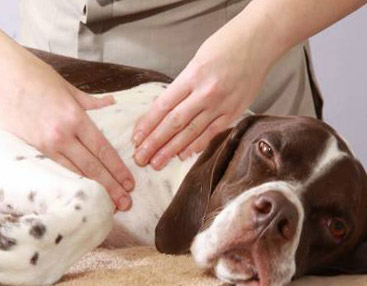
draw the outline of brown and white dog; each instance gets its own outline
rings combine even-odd
[[[158,172],[149,167],[139,169],[132,160],[133,148],[130,139],[135,120],[148,109],[151,103],[166,87],[166,83],[154,82],[115,93],[116,105],[87,112],[91,118],[117,150],[134,175],[137,183],[132,196],[134,204],[130,212],[114,214],[111,202],[103,187],[97,183],[68,171],[19,139],[4,131],[0,131],[0,283],[8,285],[47,285],[56,281],[83,255],[103,242],[110,247],[155,244],[160,252],[177,254],[190,251],[198,265],[213,272],[221,280],[239,285],[280,286],[299,276],[306,274],[363,273],[367,270],[367,256],[365,252],[367,213],[367,177],[365,171],[344,142],[331,127],[318,120],[302,117],[245,116],[236,126],[218,135],[201,155],[184,162],[175,157],[164,170]]]
[[[318,120],[302,117],[248,116],[235,127],[216,137],[189,172],[171,204],[160,220],[157,229],[156,243],[159,250],[168,253],[181,253],[190,248],[197,263],[203,268],[212,269],[218,278],[231,283],[245,285],[284,285],[293,278],[309,274],[363,273],[367,272],[367,249],[365,244],[367,225],[367,176],[361,165],[348,148],[346,144],[330,126]]]

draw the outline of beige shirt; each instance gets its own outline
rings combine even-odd
[[[24,45],[59,54],[90,60],[115,63],[150,69],[162,72],[174,78],[186,66],[202,43],[212,34],[229,21],[247,6],[250,0],[21,0],[21,16],[22,20],[21,34]],[[282,115],[294,114],[316,116],[314,100],[322,103],[313,75],[307,44],[303,44],[294,48],[285,55],[279,61],[270,71],[262,87],[261,93],[251,108],[255,112]],[[320,109],[319,103],[316,109]]]

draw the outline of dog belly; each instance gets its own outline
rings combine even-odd
[[[103,245],[110,247],[123,247],[137,245],[154,245],[155,228],[160,218],[170,203],[179,187],[184,177],[190,168],[194,160],[192,159],[186,162],[182,162],[175,157],[162,171],[155,171],[150,166],[143,168],[136,167],[127,163],[134,175],[136,182],[136,188],[131,194],[133,202],[132,208],[127,212],[117,212],[114,216],[113,229]]]
[[[103,245],[110,247],[122,247],[134,245],[150,245],[154,244],[154,231],[159,219],[170,203],[184,177],[195,161],[197,157],[196,155],[182,163],[177,157],[173,158],[165,168],[160,171],[156,171],[149,166],[143,167],[137,166],[133,160],[134,148],[131,142],[131,137],[135,121],[147,111],[155,99],[164,91],[166,84],[162,83],[147,83],[131,89],[118,92],[112,94],[116,100],[116,104],[99,110],[88,111],[88,114],[105,136],[118,152],[126,165],[130,170],[135,178],[136,184],[135,190],[131,193],[133,204],[132,208],[126,212],[117,212],[114,216],[113,229]]]

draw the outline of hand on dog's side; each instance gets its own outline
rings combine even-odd
[[[230,29],[243,29],[234,22],[223,27],[205,42],[188,65],[160,97],[156,100],[151,108],[137,124],[134,133],[134,142],[137,148],[135,156],[136,162],[140,165],[150,164],[156,169],[162,169],[173,156],[178,155],[183,161],[194,153],[199,153],[205,149],[213,137],[227,128],[232,123],[238,119],[254,100],[259,89],[267,67],[266,63],[264,70],[258,65],[260,60],[248,51],[258,50],[250,47],[251,41],[242,41],[240,45],[234,45],[233,41],[238,41],[238,36],[234,36]]]
[[[25,141],[58,163],[77,173],[95,180],[105,187],[118,209],[125,210],[131,206],[131,200],[128,192],[134,188],[134,181],[131,174],[120,158],[115,150],[96,127],[86,114],[85,110],[100,108],[114,103],[113,97],[107,97],[100,99],[93,98],[69,84],[49,66],[25,50],[0,32],[0,51],[3,56],[0,60],[0,64],[3,68],[0,74],[0,128],[12,133]]]

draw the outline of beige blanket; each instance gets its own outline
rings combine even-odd
[[[144,247],[130,248],[117,250],[99,249],[87,255],[65,275],[63,279],[55,285],[62,286],[145,286],[213,286],[225,285],[212,277],[204,273],[196,267],[190,256],[172,256],[160,254],[152,248]],[[316,277],[306,277],[294,282],[289,286],[367,286],[367,276],[339,276],[326,278]]]

